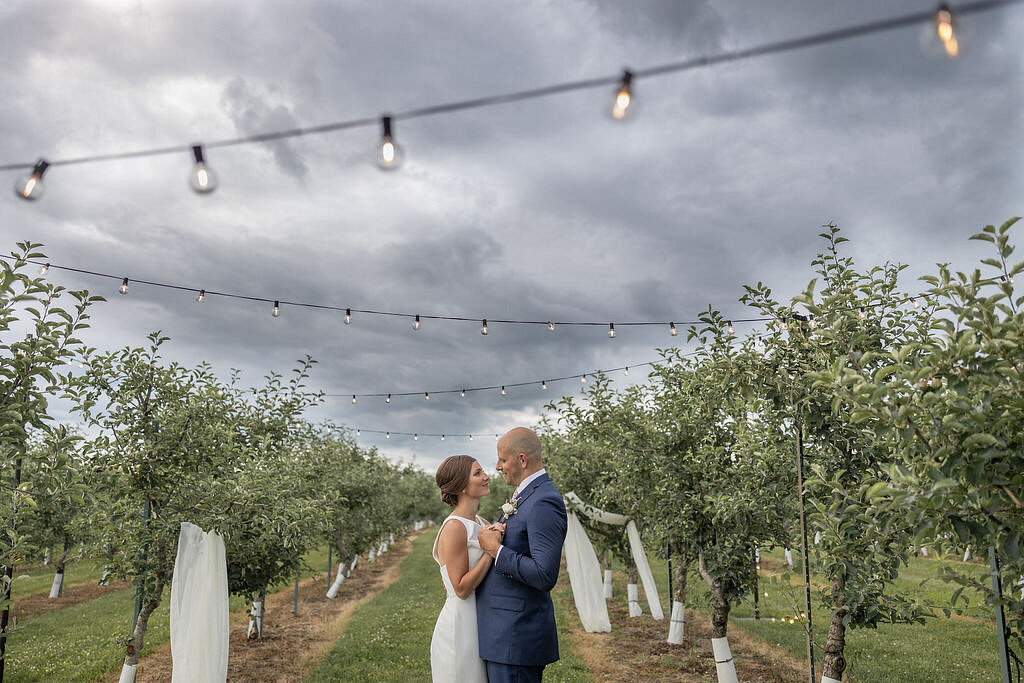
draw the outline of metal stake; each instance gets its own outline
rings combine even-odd
[[[799,498],[799,511],[801,527],[802,559],[805,583],[805,606],[807,618],[806,632],[807,636],[807,645],[809,661],[809,673],[811,683],[815,683],[815,674],[814,653],[812,635],[810,583],[810,574],[808,556],[808,546],[807,527],[805,513],[805,498],[803,476],[803,452],[802,427],[798,419],[796,444],[797,456],[797,471]]]

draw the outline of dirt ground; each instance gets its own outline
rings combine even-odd
[[[13,609],[13,616],[17,619],[26,619],[52,610],[65,608],[101,597],[114,591],[129,587],[131,583],[124,581],[117,581],[105,586],[97,585],[91,582],[72,586],[64,586],[60,597],[51,600],[48,596],[48,591],[21,598],[16,598]]]
[[[716,675],[710,639],[710,618],[705,612],[687,610],[684,641],[680,646],[667,643],[668,615],[661,621],[654,621],[646,611],[646,604],[642,604],[646,614],[637,618],[630,618],[624,596],[618,595],[608,602],[612,632],[607,634],[585,632],[574,608],[570,610],[570,638],[573,651],[589,668],[596,682],[630,681],[687,682],[714,680]],[[733,629],[729,634],[730,647],[735,658],[738,679],[747,682],[784,682],[801,680],[805,675],[802,664],[760,640]],[[568,577],[563,575],[562,579],[568,583]]]
[[[232,613],[227,680],[240,682],[269,681],[283,682],[302,681],[320,662],[343,631],[356,607],[370,600],[392,584],[398,577],[398,566],[411,550],[410,540],[403,540],[370,565],[362,557],[355,571],[343,583],[335,600],[326,599],[325,574],[300,582],[298,614],[293,614],[294,585],[268,596],[264,622],[263,639],[247,640],[248,616],[247,611]],[[171,645],[167,643],[141,660],[136,679],[141,683],[171,680]],[[116,681],[120,671],[110,679]]]

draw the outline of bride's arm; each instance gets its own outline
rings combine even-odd
[[[469,568],[467,540],[467,534],[465,526],[460,523],[448,523],[441,529],[438,545],[438,556],[447,571],[456,594],[459,598],[465,600],[477,587],[483,579],[493,559],[488,555],[484,554],[474,567]]]

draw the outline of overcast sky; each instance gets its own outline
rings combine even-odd
[[[690,320],[709,304],[739,319],[742,284],[763,281],[786,299],[807,285],[822,223],[836,221],[851,241],[847,251],[865,267],[888,260],[907,263],[906,287],[941,261],[968,270],[987,252],[967,236],[1022,212],[1024,121],[1021,113],[1023,5],[966,17],[961,59],[944,59],[926,26],[635,82],[635,113],[623,124],[608,116],[613,91],[595,90],[394,123],[408,160],[398,172],[381,172],[373,163],[378,127],[207,151],[221,186],[210,196],[190,191],[188,154],[52,168],[43,200],[31,203],[0,193],[3,251],[25,238],[43,243],[50,262],[126,276],[269,298],[390,311],[488,318],[617,321]],[[201,142],[342,120],[637,69],[932,8],[933,1],[881,2],[700,0],[520,2],[116,2],[2,2],[0,165]],[[167,356],[190,365],[208,360],[224,378],[235,367],[253,384],[269,371],[287,372],[306,353],[317,359],[313,387],[339,395],[309,413],[353,428],[476,435],[475,440],[360,435],[361,443],[432,472],[444,456],[465,451],[494,466],[494,434],[538,419],[546,402],[580,388],[579,380],[498,392],[351,402],[350,393],[429,391],[514,383],[653,361],[657,348],[685,342],[666,328],[619,328],[613,341],[602,328],[492,326],[486,338],[475,323],[428,321],[415,333],[409,319],[356,316],[286,307],[276,320],[266,305],[135,286],[120,297],[116,282],[52,272],[54,282],[104,295],[85,341],[102,349],[141,344],[153,329],[172,337]],[[20,172],[0,173],[10,189]]]

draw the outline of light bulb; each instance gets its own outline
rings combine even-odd
[[[44,276],[47,274],[50,267],[50,263],[46,263],[40,268],[39,273],[40,276]]]
[[[727,333],[731,335],[735,334],[735,330],[732,322],[730,319],[727,324]]]
[[[418,442],[418,434],[414,434],[414,440],[417,440]]]
[[[865,309],[862,305],[861,307],[859,307],[858,317],[862,320],[866,318],[866,313]]]
[[[392,134],[392,118],[389,116],[383,116],[381,120],[382,126],[382,136],[377,155],[377,162],[379,167],[384,170],[393,170],[398,168],[401,164],[404,158],[403,150],[394,140]]]
[[[675,322],[670,322],[670,332],[671,336],[676,336],[678,335],[678,331],[674,323]]]
[[[464,388],[463,390],[460,391],[460,397],[465,397],[466,392]]]
[[[121,285],[119,289],[120,294],[126,295],[128,291],[128,284],[129,280],[126,276],[123,280]]]
[[[498,433],[493,436],[495,437],[495,441],[498,441],[499,439]]]
[[[916,298],[912,297],[910,299],[911,306],[912,305],[914,309],[919,308],[919,305]]]
[[[386,432],[386,436],[385,438],[389,440],[391,437],[390,432]]]
[[[421,327],[420,316],[418,313],[415,317],[415,320],[413,324],[413,330],[416,331],[420,330]]]
[[[542,390],[547,390],[547,387],[546,380],[542,380],[541,386]]]
[[[581,383],[585,383],[584,384],[587,382],[587,378],[586,374],[583,374],[581,377]]]
[[[957,57],[959,53],[959,42],[955,31],[953,14],[946,4],[942,4],[936,14],[935,21],[936,32],[943,45],[943,47],[947,55],[952,58]]]
[[[391,401],[391,395],[389,392],[386,397],[385,402],[389,404]]]
[[[441,441],[445,441],[445,436],[443,433],[440,438]]]
[[[469,436],[469,440],[471,441],[473,440],[473,436],[471,433]]]
[[[348,308],[346,308],[346,312],[344,320],[344,323],[347,325],[351,324],[351,310]]]
[[[425,392],[425,400],[430,400],[430,397],[429,392]]]
[[[506,397],[507,393],[505,386],[502,386],[501,389],[501,395]]]
[[[482,335],[487,335],[488,331],[487,320],[483,319],[482,323],[481,332]]]
[[[195,145],[192,147],[195,164],[191,177],[191,185],[194,191],[201,194],[207,194],[216,189],[217,182],[215,174],[206,165],[204,158],[203,149],[201,145]]]
[[[204,300],[205,296],[205,289],[201,289],[196,298],[196,303],[200,303]]]
[[[555,325],[553,321],[547,321],[547,326],[550,331],[554,331],[555,329]]]
[[[610,338],[615,338],[616,334],[615,330],[614,323],[610,323],[609,325],[608,336]]]
[[[624,369],[624,376],[629,376],[629,369],[627,365]]]
[[[353,395],[351,401],[354,406],[357,402],[357,398],[356,395]]]
[[[617,90],[611,112],[612,116],[615,120],[620,120],[624,119],[632,100],[632,81],[633,75],[630,71],[625,70]]]
[[[280,306],[279,301],[275,300],[272,312],[272,316],[275,317],[279,317],[280,315]]]
[[[361,436],[361,430],[359,429],[357,429],[357,437]]]
[[[39,159],[34,166],[31,176],[20,178],[15,182],[15,193],[24,200],[33,201],[41,198],[45,192],[45,188],[42,182],[43,176],[49,165],[45,160]]]
[[[811,329],[816,329],[817,325],[817,322],[816,322],[813,317],[813,313],[808,315],[809,321],[809,325]]]

